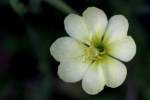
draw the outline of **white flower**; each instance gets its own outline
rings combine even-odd
[[[131,36],[128,36],[127,33],[129,25],[127,20],[124,16],[120,15],[116,15],[112,17],[111,17],[109,21],[108,22],[107,17],[105,14],[102,10],[95,7],[89,7],[83,12],[83,16],[80,16],[75,14],[71,14],[66,17],[64,22],[65,26],[65,28],[70,37],[62,37],[58,39],[54,42],[50,48],[51,55],[58,61],[60,62],[60,64],[58,68],[58,74],[61,79],[66,82],[77,82],[81,80],[82,80],[82,86],[83,90],[89,94],[93,95],[98,93],[103,90],[103,89],[105,85],[112,88],[115,88],[121,85],[124,81],[126,77],[127,73],[127,71],[125,65],[121,62],[119,60],[126,62],[130,61],[134,56],[136,52],[136,46],[134,41]]]

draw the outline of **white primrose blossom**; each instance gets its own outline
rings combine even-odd
[[[60,64],[58,68],[58,74],[61,79],[66,82],[71,82],[73,83],[82,80],[82,87],[85,92],[89,94],[93,95],[97,94],[104,89],[104,86],[115,88],[119,86],[123,83],[125,79],[127,74],[127,70],[125,66],[121,61],[126,62],[130,61],[134,56],[136,52],[136,45],[134,41],[131,36],[128,36],[127,33],[129,25],[127,19],[122,15],[116,15],[111,17],[109,21],[108,22],[107,17],[105,14],[102,10],[95,7],[89,7],[83,12],[82,16],[81,16],[74,14],[70,14],[65,18],[64,22],[66,31],[69,35],[69,36],[59,38],[54,42],[50,48],[50,52],[53,57],[58,61],[60,62]]]

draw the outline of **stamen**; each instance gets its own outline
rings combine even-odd
[[[86,48],[85,47],[84,53],[85,57],[85,61],[88,61],[93,62],[101,60],[106,53],[105,52],[104,48],[97,48],[93,46],[91,46]]]

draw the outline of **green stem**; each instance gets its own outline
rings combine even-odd
[[[70,13],[77,13],[77,12],[64,2],[61,0],[45,0],[45,2],[46,2],[53,6],[57,9],[67,14]]]

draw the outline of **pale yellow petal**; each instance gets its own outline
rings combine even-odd
[[[69,35],[74,38],[82,42],[87,43],[88,43],[89,39],[88,41],[89,37],[90,33],[89,33],[85,23],[84,20],[84,18],[78,15],[74,14],[71,14],[67,16],[64,21],[65,27],[66,30]]]
[[[101,65],[94,64],[90,66],[89,67],[89,68],[87,72],[86,72],[84,77],[83,78],[82,83],[82,87],[85,92],[91,95],[93,95],[97,94],[101,91],[103,90],[105,84],[105,80],[103,70]]]
[[[129,25],[128,20],[122,15],[115,15],[111,17],[108,23],[108,28],[107,26],[106,32],[104,36],[104,43],[109,43],[115,41],[117,41],[125,37],[126,36],[127,36],[128,29]]]
[[[129,36],[127,37],[126,37],[118,41],[113,42],[106,47],[109,47],[108,52],[110,55],[123,61],[128,62],[129,61],[135,56],[136,52],[136,45],[133,39],[131,39],[133,38]]]
[[[89,7],[83,12],[83,16],[85,19],[85,23],[86,23],[88,28],[92,33],[92,35],[97,34],[98,34],[98,35],[100,38],[101,40],[101,36],[102,37],[105,30],[108,22],[106,14],[100,9],[99,9],[95,7]]]
[[[58,61],[62,61],[73,58],[78,57],[83,55],[83,48],[84,48],[82,44],[73,39],[69,37],[62,37],[60,38],[59,38],[51,45],[50,50],[51,55]]]
[[[72,59],[65,61],[61,62],[58,68],[58,74],[61,79],[66,82],[76,82],[80,81],[83,77],[83,76],[85,73],[85,72],[87,69],[89,65],[89,64],[84,61],[85,60],[81,58],[83,57],[77,57],[79,58]]]
[[[125,65],[119,61],[113,58],[109,57],[108,57],[104,60],[103,65],[105,75],[106,83],[106,84],[108,87],[115,88],[121,85],[125,80],[127,73],[127,71]]]

